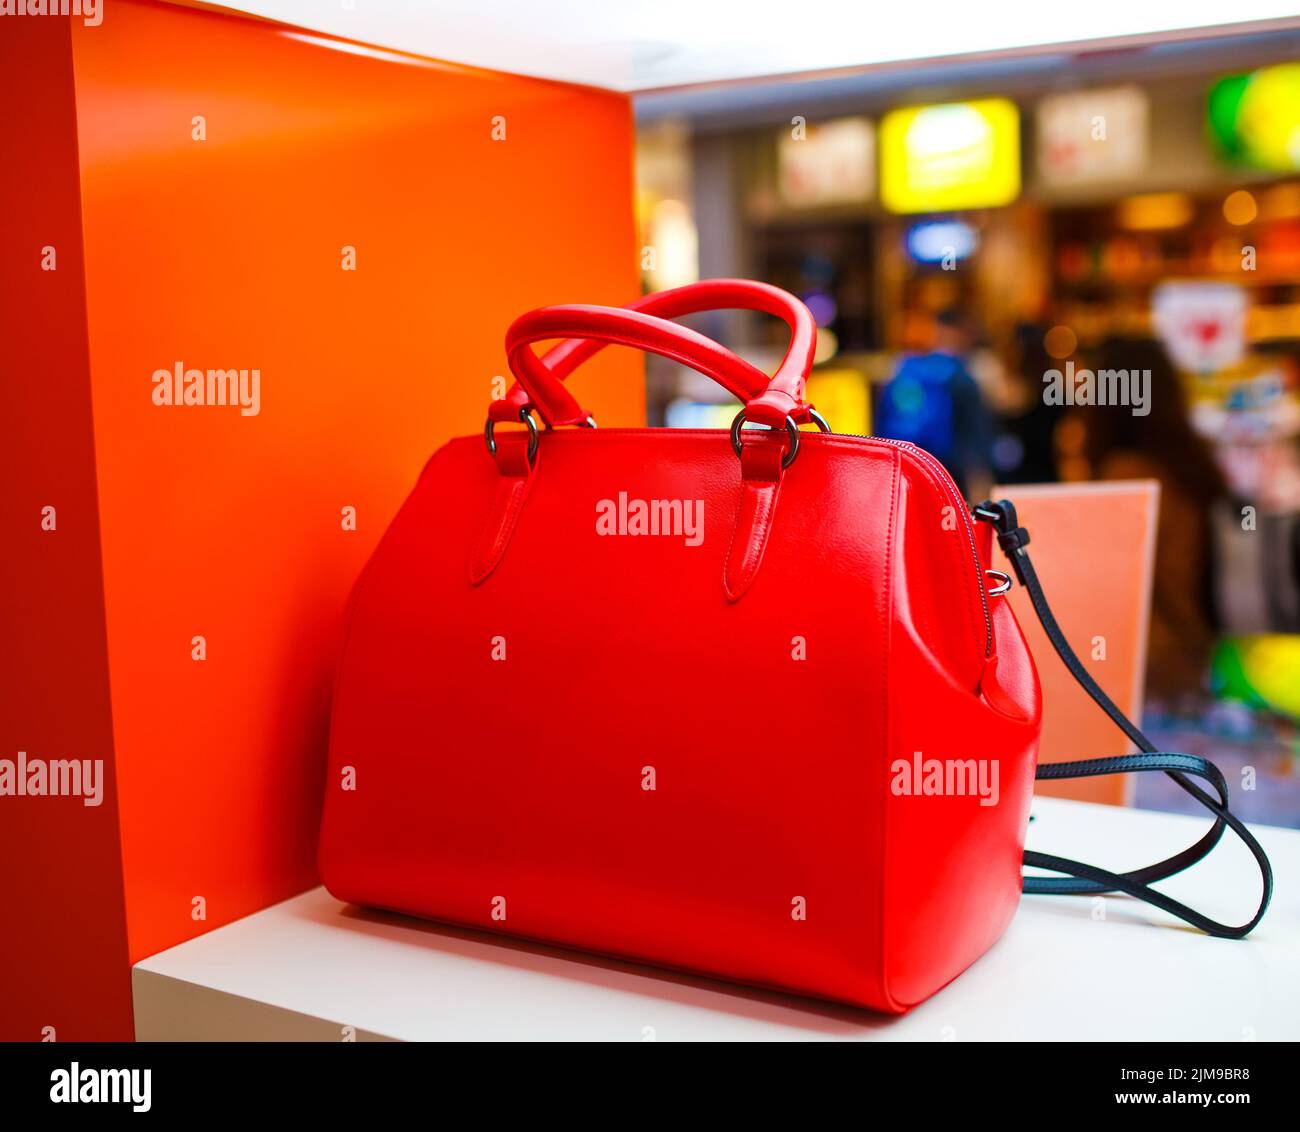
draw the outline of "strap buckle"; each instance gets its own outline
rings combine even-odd
[[[990,523],[998,533],[998,544],[1009,559],[1020,554],[1031,540],[1027,529],[1019,525],[1014,505],[1008,499],[998,501],[986,500],[975,507],[972,513],[977,520]]]

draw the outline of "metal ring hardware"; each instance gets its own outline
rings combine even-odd
[[[530,465],[534,464],[539,442],[539,431],[528,407],[520,409],[519,419],[528,427],[527,458]],[[489,416],[485,426],[484,435],[487,448],[490,454],[495,457],[497,448],[494,436],[495,421]],[[591,427],[595,427],[593,420]]]
[[[991,575],[1001,580],[996,586],[986,591],[988,597],[996,597],[1004,595],[1011,590],[1013,583],[1011,575],[995,569],[985,569],[983,573],[987,576]]]
[[[799,428],[788,414],[785,419],[785,426],[790,439],[790,448],[782,459],[782,470],[787,469],[793,462],[799,452]],[[740,434],[745,421],[745,412],[743,408],[733,420],[730,431],[732,447],[738,457],[741,457],[741,443]],[[832,431],[824,417],[814,409],[809,408],[808,413],[821,432],[828,433]]]

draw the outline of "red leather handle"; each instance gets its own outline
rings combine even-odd
[[[510,328],[506,340],[509,366],[546,425],[555,426],[584,423],[589,416],[545,363],[532,352],[531,342],[560,337],[578,337],[631,346],[676,360],[705,374],[733,393],[745,399],[755,383],[767,384],[763,373],[711,339],[671,322],[622,308],[574,305],[542,308],[521,316]]]
[[[802,389],[816,348],[816,325],[808,308],[791,294],[769,285],[748,280],[718,279],[651,294],[623,308],[568,306],[543,308],[520,317],[507,332],[506,345],[510,366],[518,381],[503,401],[494,402],[489,413],[493,420],[517,419],[520,408],[531,403],[549,426],[585,423],[589,415],[565,388],[562,382],[575,368],[609,343],[629,345],[675,359],[713,378],[736,397],[756,408],[751,419],[780,424],[787,412],[799,419],[807,415]],[[781,317],[791,328],[791,341],[784,359],[771,379],[714,341],[665,319],[712,309],[751,309]],[[532,342],[555,337],[567,337],[539,359],[529,347]]]

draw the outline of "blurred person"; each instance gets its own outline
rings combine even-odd
[[[1033,323],[1017,323],[1005,347],[997,352],[995,365],[982,386],[997,420],[990,452],[993,475],[999,484],[1056,482],[1055,430],[1062,415],[1061,407],[1049,404],[1044,394],[1044,375],[1059,365],[1043,345],[1047,328]]]
[[[942,463],[966,498],[982,498],[991,483],[989,468],[990,425],[988,411],[965,359],[971,344],[962,312],[948,307],[933,318],[929,351],[904,355],[894,375],[881,391],[875,426],[876,435],[909,442],[929,452]]]
[[[1072,410],[1073,424],[1081,425],[1080,454],[1090,477],[1099,480],[1155,479],[1160,485],[1146,686],[1155,698],[1169,699],[1201,690],[1215,636],[1212,594],[1211,509],[1228,494],[1226,482],[1208,444],[1193,430],[1182,384],[1162,345],[1151,339],[1115,337],[1105,341],[1089,360],[1094,372],[1105,370],[1149,371],[1148,415],[1139,416],[1123,405],[1081,407]]]

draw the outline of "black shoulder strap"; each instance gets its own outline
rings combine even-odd
[[[1212,828],[1188,849],[1150,866],[1125,873],[1115,873],[1072,860],[1032,851],[1023,854],[1026,865],[1067,875],[1063,877],[1024,877],[1023,892],[1043,894],[1097,894],[1120,891],[1159,907],[1210,934],[1228,938],[1243,938],[1261,921],[1272,896],[1272,871],[1267,855],[1245,825],[1229,811],[1227,781],[1214,764],[1199,756],[1158,751],[1140,729],[1120,711],[1082,665],[1054,618],[1027,551],[1029,533],[1018,524],[1014,505],[1006,501],[980,503],[974,510],[975,518],[993,524],[1001,547],[1030,598],[1045,633],[1068,670],[1109,717],[1143,753],[1115,757],[1038,765],[1037,779],[1085,777],[1117,773],[1163,771],[1216,816]],[[1150,887],[1151,882],[1167,878],[1202,860],[1214,847],[1230,827],[1253,853],[1262,874],[1262,896],[1257,911],[1247,923],[1237,926],[1222,924]],[[1190,774],[1213,786],[1213,796],[1190,779]]]

